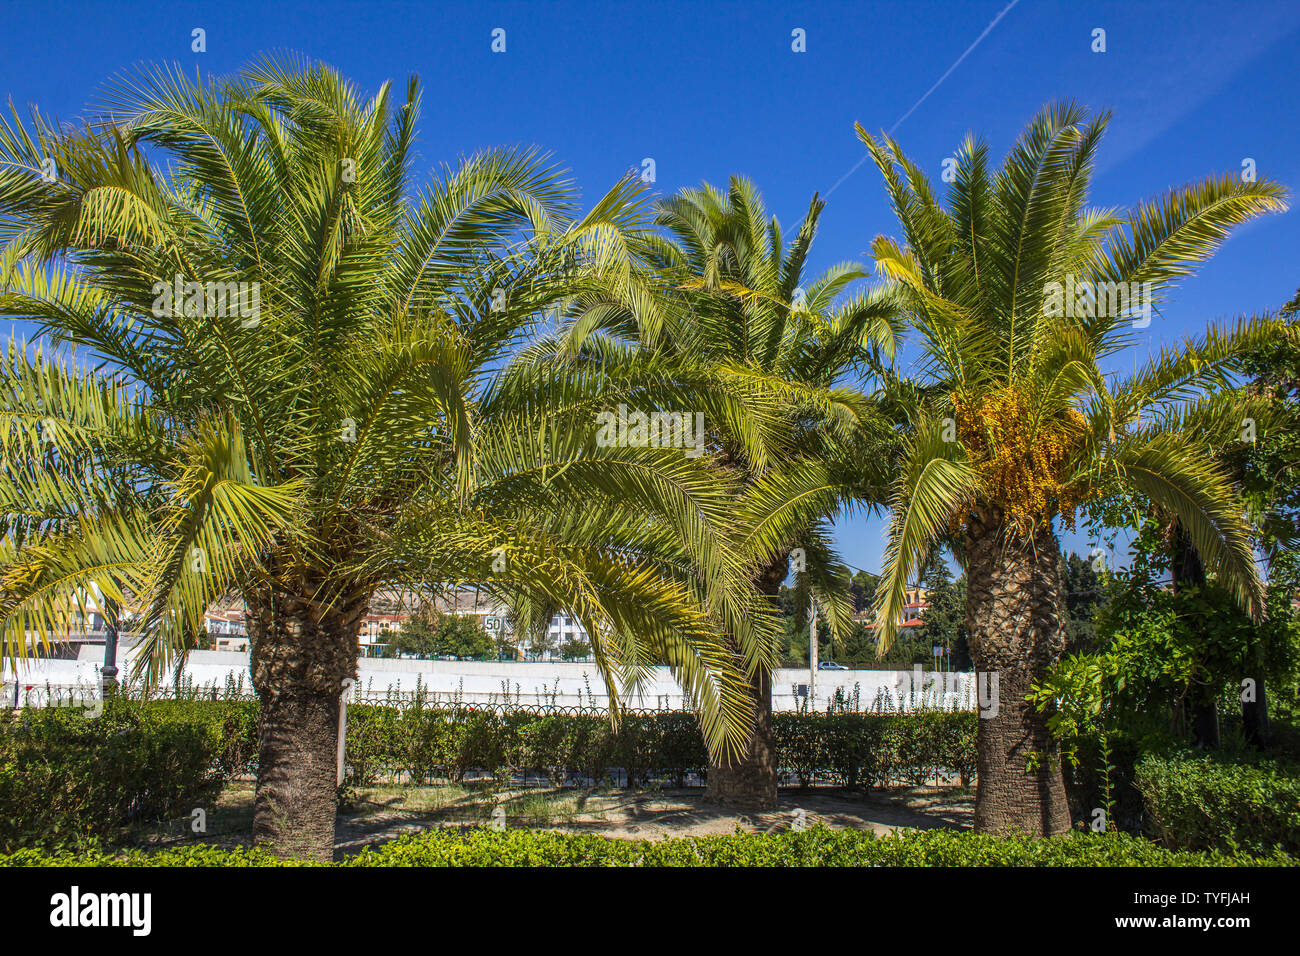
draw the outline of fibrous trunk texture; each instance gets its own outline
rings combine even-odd
[[[771,674],[765,668],[749,676],[747,688],[753,711],[753,722],[743,749],[728,760],[711,762],[707,779],[706,800],[746,812],[760,812],[776,808],[778,801],[776,744],[772,721],[771,692]],[[783,556],[761,571],[756,583],[760,591],[774,601],[788,572],[788,558]],[[738,646],[732,649],[739,654]]]
[[[254,841],[282,856],[324,861],[333,859],[336,806],[338,723],[343,680],[355,677],[358,654],[358,632],[368,606],[368,597],[324,606],[307,597],[267,589],[248,596],[252,680],[260,698],[258,775],[254,808]]]
[[[1171,582],[1175,595],[1188,586],[1204,588],[1207,580],[1204,565],[1198,552],[1180,521],[1175,519],[1170,530],[1171,548]],[[1190,727],[1193,745],[1201,749],[1210,750],[1220,747],[1220,725],[1217,705],[1212,693],[1197,683],[1188,688],[1187,705],[1190,716]]]
[[[1050,527],[1040,527],[1028,535],[1010,528],[998,510],[986,507],[973,515],[967,530],[967,614],[971,654],[981,689],[980,710],[977,726],[977,781],[975,828],[978,832],[1001,833],[1016,831],[1042,836],[1068,831],[1070,820],[1059,749],[1047,726],[1046,716],[1024,700],[1034,683],[1039,682],[1065,649],[1058,545]]]

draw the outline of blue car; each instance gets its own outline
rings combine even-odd
[[[844,665],[828,661],[821,661],[818,666],[818,670],[824,670],[845,671],[849,669]]]

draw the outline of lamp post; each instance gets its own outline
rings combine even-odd
[[[118,638],[118,606],[115,600],[105,597],[104,604],[105,649],[104,664],[101,672],[104,698],[106,698],[116,691],[118,669],[116,665]]]

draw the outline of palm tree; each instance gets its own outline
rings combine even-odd
[[[1252,613],[1259,613],[1262,594],[1238,500],[1228,479],[1197,440],[1195,425],[1204,392],[1230,383],[1243,354],[1264,335],[1263,323],[1240,322],[1160,353],[1124,381],[1103,372],[1103,363],[1133,342],[1132,319],[1215,250],[1235,225],[1284,206],[1279,185],[1228,175],[1181,188],[1124,214],[1085,207],[1094,156],[1108,120],[1068,103],[1045,108],[1028,126],[999,171],[990,172],[987,144],[969,137],[958,151],[948,201],[942,206],[921,171],[890,138],[858,133],[881,172],[904,236],[904,245],[881,235],[872,245],[878,271],[901,288],[920,347],[906,442],[894,491],[887,565],[874,610],[884,646],[897,634],[906,583],[937,540],[955,534],[966,559],[968,640],[984,686],[997,679],[997,694],[980,713],[976,829],[1054,834],[1070,827],[1056,747],[1047,731],[1046,717],[1025,704],[1025,695],[1061,652],[1064,640],[1055,520],[1071,528],[1077,509],[1102,496],[1130,489],[1177,516],[1201,556]]]
[[[804,273],[824,203],[815,195],[792,241],[785,241],[778,219],[769,216],[753,183],[734,176],[725,192],[706,184],[660,201],[656,222],[668,235],[646,230],[632,251],[647,271],[630,271],[625,282],[575,298],[566,327],[535,356],[552,355],[571,362],[584,355],[623,361],[669,361],[678,380],[706,382],[711,392],[736,396],[736,415],[708,418],[713,467],[737,487],[733,512],[740,530],[730,547],[747,562],[755,588],[768,599],[769,618],[795,553],[801,595],[812,591],[826,611],[834,639],[848,627],[851,610],[847,601],[847,569],[835,556],[829,522],[854,502],[875,500],[887,486],[879,445],[891,440],[891,431],[872,399],[853,383],[893,352],[895,303],[889,295],[867,290],[847,292],[865,273],[854,263],[842,263],[811,279]],[[708,773],[708,793],[711,800],[749,810],[769,809],[777,804],[776,750],[771,718],[771,673],[777,662],[776,629],[767,627],[750,639],[731,629],[730,648],[747,670],[754,721],[747,745],[733,759],[715,760]],[[773,409],[781,424],[779,433],[756,445],[747,415],[762,407]],[[633,354],[620,351],[632,342]]]
[[[212,600],[234,592],[246,602],[253,681],[262,703],[254,839],[279,851],[328,860],[333,850],[337,729],[341,683],[356,673],[359,627],[376,589],[478,582],[492,594],[567,607],[583,621],[613,692],[635,679],[648,653],[667,662],[699,706],[711,745],[721,753],[740,744],[749,717],[740,677],[716,632],[721,623],[744,628],[741,563],[728,549],[730,492],[704,463],[656,449],[598,446],[593,411],[608,405],[601,376],[502,376],[502,360],[540,315],[602,276],[624,219],[637,213],[638,186],[622,181],[585,216],[576,216],[571,188],[530,150],[491,150],[442,169],[414,200],[408,198],[419,98],[415,80],[396,104],[387,84],[369,101],[326,66],[265,61],[226,81],[191,81],[165,70],[123,81],[110,91],[101,121],[82,129],[58,129],[37,116],[0,127],[0,315],[33,322],[45,345],[11,341],[0,374],[4,539],[0,546],[0,632],[8,658],[29,655],[33,641],[67,631],[76,595],[96,586],[111,600],[141,608],[146,637],[137,677],[155,681],[179,660]],[[645,401],[711,403],[710,397],[656,378],[639,383]],[[654,548],[627,531],[636,523],[654,528]]]

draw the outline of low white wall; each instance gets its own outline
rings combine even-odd
[[[605,706],[608,692],[594,663],[451,662],[364,658],[359,663],[358,697],[363,699],[413,693],[418,685],[437,700],[458,699],[466,703],[504,703]],[[886,695],[891,709],[911,709],[923,699],[930,705],[974,710],[974,676],[968,673],[937,674],[917,668],[911,671],[883,670],[817,671],[815,704],[821,710],[840,689],[849,709],[873,710]],[[81,660],[32,660],[20,665],[17,676],[18,687],[52,685],[96,685],[104,650],[90,645],[81,650]],[[247,652],[197,651],[190,654],[181,680],[194,687],[224,689],[230,679],[252,693]],[[680,687],[666,668],[653,668],[639,692],[628,699],[629,706],[652,709],[682,709],[686,704]],[[773,674],[773,705],[776,710],[795,710],[802,701],[794,688],[809,684],[809,670],[780,669]],[[135,659],[135,648],[127,648],[118,660],[119,672],[125,677]],[[2,671],[8,700],[12,700],[15,671],[7,663]]]

